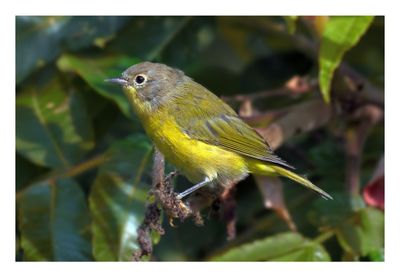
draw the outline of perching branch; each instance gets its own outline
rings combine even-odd
[[[177,199],[177,193],[174,192],[172,183],[173,179],[177,174],[177,172],[171,172],[166,177],[164,172],[165,168],[165,162],[164,157],[160,151],[156,147],[153,160],[153,166],[152,175],[153,173],[152,189],[149,193],[155,196],[155,200],[163,209],[163,210],[171,219],[176,218],[183,220],[191,214],[189,209],[182,201]]]
[[[165,232],[161,225],[161,221],[160,217],[161,215],[161,211],[158,207],[157,203],[155,201],[154,203],[147,205],[144,219],[142,223],[139,227],[137,231],[138,238],[137,239],[140,249],[133,253],[133,261],[138,261],[144,256],[150,256],[153,250],[153,246],[151,236],[151,232],[154,231],[163,236]]]
[[[170,219],[170,224],[173,225],[173,219],[178,218],[182,221],[192,215],[197,223],[202,222],[202,220],[198,212],[190,207],[180,200],[177,199],[177,193],[174,192],[172,182],[177,173],[173,172],[166,176],[164,175],[165,169],[165,162],[164,157],[156,147],[155,149],[153,160],[153,168],[152,173],[153,179],[152,184],[152,188],[149,193],[150,196],[154,196],[154,201],[147,206],[144,219],[137,231],[138,235],[138,239],[137,239],[140,249],[133,253],[133,261],[139,261],[144,256],[151,256],[153,248],[151,237],[151,231],[156,231],[158,234],[163,235],[164,231],[160,223],[161,207],[163,211]]]

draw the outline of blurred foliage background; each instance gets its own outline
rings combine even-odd
[[[129,66],[144,60],[161,62],[179,68],[228,102],[269,141],[278,154],[335,198],[329,202],[290,181],[249,177],[237,185],[234,215],[235,235],[227,241],[227,223],[216,206],[202,211],[204,226],[196,226],[192,220],[175,221],[176,228],[170,226],[167,217],[163,218],[164,235],[153,234],[153,255],[143,259],[160,261],[215,260],[227,261],[254,260],[318,261],[345,260],[384,261],[384,177],[383,164],[384,142],[384,17],[294,17],[23,17],[16,19],[16,261],[90,261],[131,260],[133,252],[138,249],[137,230],[143,220],[152,178],[151,172],[153,149],[120,89],[104,82],[104,78],[117,77]],[[178,191],[189,185],[182,176],[176,182]],[[167,165],[167,172],[174,169]]]

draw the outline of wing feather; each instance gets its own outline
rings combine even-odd
[[[185,93],[178,94],[169,105],[176,108],[175,119],[177,123],[184,132],[193,139],[199,140],[225,149],[249,157],[259,160],[276,164],[293,169],[288,163],[275,155],[266,141],[252,128],[239,118],[235,111],[232,109],[220,99],[205,88],[193,81],[185,84],[185,88],[179,90]]]

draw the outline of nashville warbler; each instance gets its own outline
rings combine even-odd
[[[238,182],[243,179],[251,173],[270,176],[284,176],[309,188],[326,198],[332,199],[330,195],[312,183],[307,179],[293,172],[294,168],[273,153],[267,142],[251,127],[240,118],[235,111],[210,91],[187,76],[180,70],[158,63],[143,62],[130,67],[122,73],[121,77],[105,80],[121,85],[124,92],[143,125],[146,132],[155,145],[168,161],[177,167],[179,171],[195,185],[178,195],[179,200],[205,185],[212,186],[220,185],[225,187]]]

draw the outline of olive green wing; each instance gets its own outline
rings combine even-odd
[[[191,138],[202,141],[251,158],[280,165],[292,169],[294,168],[274,154],[266,141],[252,128],[239,118],[235,111],[216,96],[200,85],[196,83],[190,87],[186,87],[183,94],[175,98],[171,106],[176,108],[174,115],[176,121],[181,130]]]

